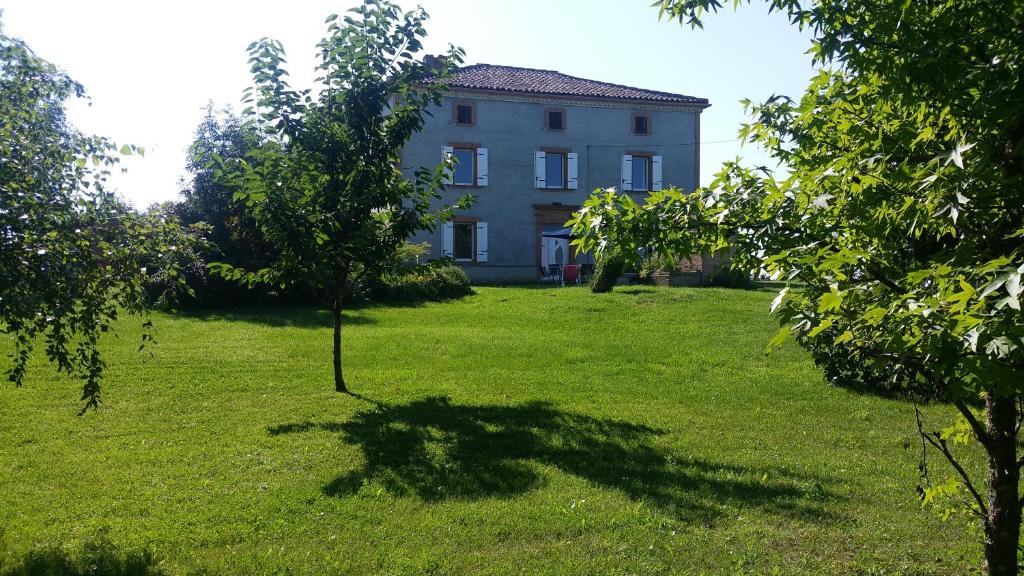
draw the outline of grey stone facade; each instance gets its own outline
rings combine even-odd
[[[475,283],[503,283],[536,281],[540,264],[557,257],[562,264],[578,260],[571,249],[564,253],[540,238],[541,231],[561,227],[567,218],[596,188],[623,187],[623,156],[646,156],[660,164],[661,186],[693,190],[699,183],[699,117],[704,105],[497,92],[454,88],[403,150],[402,167],[410,177],[417,167],[435,167],[452,148],[473,148],[475,168],[470,178],[467,166],[458,178],[474,182],[471,186],[449,185],[442,202],[450,203],[468,192],[477,196],[472,208],[457,213],[455,223],[412,239],[431,243],[431,258],[440,258],[457,250],[465,257],[468,234],[473,233],[472,257],[462,263]],[[567,171],[575,164],[575,182],[566,182],[565,189],[538,188],[539,151],[566,155],[562,170]],[[564,111],[562,130],[546,128],[547,110]],[[649,117],[649,134],[633,134],[635,114]],[[471,107],[471,123],[460,125],[456,105]],[[640,201],[647,192],[630,192]],[[470,113],[463,109],[465,121]],[[453,244],[452,234],[460,244]]]

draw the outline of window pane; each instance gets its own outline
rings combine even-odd
[[[632,190],[648,190],[648,179],[650,158],[642,156],[632,156]]]
[[[549,113],[549,129],[563,129],[563,117],[561,112],[553,111]]]
[[[457,164],[454,171],[454,183],[462,185],[474,185],[474,171],[475,151],[471,149],[460,148],[456,148],[453,152]]]
[[[545,179],[547,188],[565,188],[564,175],[564,169],[565,155],[561,153],[547,153],[545,158],[546,162],[546,170]]]
[[[455,223],[453,233],[453,242],[454,256],[456,260],[473,260],[473,231],[474,225],[471,223]]]
[[[457,105],[457,122],[461,124],[472,124],[472,107],[467,105]]]

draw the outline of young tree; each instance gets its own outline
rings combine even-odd
[[[943,431],[920,430],[924,441],[947,459],[959,482],[923,487],[926,502],[942,494],[963,497],[984,528],[985,564],[990,575],[1016,574],[1022,505],[1018,491],[1021,465],[1017,447],[1024,379],[1024,321],[1020,301],[1024,286],[1024,82],[1024,3],[974,0],[816,2],[803,0],[768,0],[767,4],[813,35],[812,54],[821,68],[799,100],[778,96],[752,108],[754,120],[740,135],[765,147],[792,170],[789,176],[776,178],[772,171],[727,163],[710,187],[689,195],[675,189],[653,194],[644,206],[623,202],[614,193],[592,197],[575,220],[585,250],[616,234],[670,253],[687,254],[733,246],[741,266],[802,283],[800,289],[783,289],[771,307],[783,324],[773,346],[792,336],[809,348],[836,384],[948,400],[961,412],[958,422]],[[719,0],[662,0],[662,14],[700,27],[702,13],[719,9]],[[954,454],[953,445],[974,439],[989,459],[986,486],[980,486]]]
[[[65,117],[65,100],[85,95],[82,87],[52,65],[37,57],[23,42],[0,33],[0,332],[12,335],[15,347],[7,377],[18,386],[22,383],[32,348],[38,338],[45,339],[47,356],[61,371],[83,378],[83,410],[100,405],[100,382],[105,364],[99,350],[99,336],[109,330],[120,312],[139,313],[146,305],[144,288],[156,270],[168,278],[176,277],[181,255],[192,247],[192,237],[172,219],[161,214],[137,214],[107,189],[106,181],[122,154],[142,153],[142,149],[126,145],[120,149],[106,138],[84,135],[70,127]],[[147,330],[143,343],[152,337]]]
[[[249,90],[250,118],[263,140],[241,160],[223,162],[218,169],[222,181],[231,186],[276,252],[276,259],[264,269],[249,272],[226,264],[213,265],[216,271],[247,283],[265,282],[275,285],[306,284],[333,314],[333,366],[336,391],[347,392],[342,369],[341,340],[343,302],[346,286],[356,277],[388,262],[399,246],[418,230],[431,229],[442,219],[450,216],[451,209],[431,210],[432,201],[440,197],[446,165],[433,170],[419,169],[411,181],[401,174],[400,149],[422,125],[429,106],[440,104],[445,81],[463,54],[453,47],[435,68],[416,60],[428,15],[421,9],[402,14],[396,5],[386,0],[368,0],[342,18],[328,17],[328,35],[320,43],[319,92],[293,90],[286,81],[284,48],[276,41],[263,39],[249,46],[255,88]]]

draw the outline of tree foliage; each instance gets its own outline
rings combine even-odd
[[[820,68],[799,100],[777,95],[749,108],[753,121],[741,128],[741,137],[764,147],[791,170],[787,176],[729,161],[708,188],[691,193],[672,190],[653,193],[645,205],[629,204],[611,192],[590,199],[576,219],[581,248],[599,247],[616,233],[640,245],[652,245],[667,253],[696,253],[735,247],[738,265],[801,284],[799,288],[784,288],[772,306],[782,325],[772,347],[791,337],[811,348],[834,382],[920,397],[935,397],[956,404],[962,419],[946,431],[921,431],[958,473],[955,493],[965,495],[967,508],[979,516],[985,529],[987,566],[991,574],[1015,574],[1021,510],[1016,435],[1022,417],[1020,401],[1024,378],[1024,319],[1021,312],[1024,217],[1024,3],[977,0],[852,0],[840,3],[799,0],[767,0],[770,7],[813,35],[812,55]],[[990,458],[986,492],[962,470],[951,451],[952,438],[974,438]],[[697,27],[706,13],[722,7],[718,0],[665,0],[659,3],[663,15]],[[943,484],[923,487],[925,498],[950,490]]]
[[[341,368],[341,313],[346,285],[391,259],[396,250],[417,230],[433,228],[450,210],[433,210],[431,204],[443,187],[444,165],[432,170],[419,169],[411,181],[401,173],[400,152],[407,140],[422,127],[427,108],[439,104],[446,77],[461,59],[462,51],[452,48],[436,69],[414,59],[422,49],[427,13],[421,9],[402,14],[392,2],[368,0],[342,17],[329,16],[327,36],[320,42],[319,91],[295,90],[287,84],[284,51],[279,42],[265,38],[249,46],[254,86],[247,91],[248,119],[258,131],[261,141],[243,159],[222,161],[217,176],[233,190],[276,253],[273,262],[258,270],[246,270],[223,263],[214,266],[221,275],[249,283],[266,283],[279,286],[303,284],[334,312],[334,348],[335,386],[340,392],[346,390]]]
[[[206,223],[211,227],[206,237],[220,250],[224,261],[240,266],[259,267],[266,260],[269,247],[265,246],[254,220],[232,198],[233,191],[216,179],[212,165],[215,159],[227,160],[244,158],[260,141],[253,126],[246,123],[228,107],[218,112],[210,104],[196,131],[194,141],[190,147],[186,168],[191,177],[181,191],[182,200],[175,210],[185,224]]]
[[[268,300],[276,295],[276,291],[266,286],[252,287],[225,280],[218,275],[209,274],[204,262],[215,261],[246,269],[261,269],[272,261],[272,248],[264,238],[254,219],[241,204],[233,201],[234,188],[224,184],[215,174],[215,161],[226,162],[241,160],[260,143],[259,135],[255,127],[233,112],[230,107],[216,112],[210,103],[196,130],[194,140],[190,147],[186,167],[190,177],[182,185],[180,201],[172,203],[166,209],[177,215],[185,225],[201,224],[207,227],[208,249],[184,272],[186,280],[194,295],[186,304],[204,306],[234,304]]]
[[[166,214],[138,214],[108,189],[107,180],[123,155],[144,153],[140,147],[118,146],[106,138],[82,134],[67,123],[64,104],[68,99],[84,97],[84,88],[53,65],[36,56],[23,42],[0,33],[0,331],[12,336],[15,345],[8,377],[19,386],[23,381],[31,351],[38,339],[44,339],[46,356],[62,371],[83,378],[83,410],[100,404],[100,384],[104,366],[98,341],[122,312],[135,313],[145,308],[145,289],[155,271],[172,280],[177,274],[181,254],[193,248],[193,237]],[[143,337],[144,343],[152,337],[148,330]]]

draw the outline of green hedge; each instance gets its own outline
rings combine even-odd
[[[377,301],[400,301],[404,302],[435,301],[462,297],[472,293],[469,276],[462,268],[448,260],[440,260],[416,267],[404,272],[384,276],[372,291],[371,299]]]

